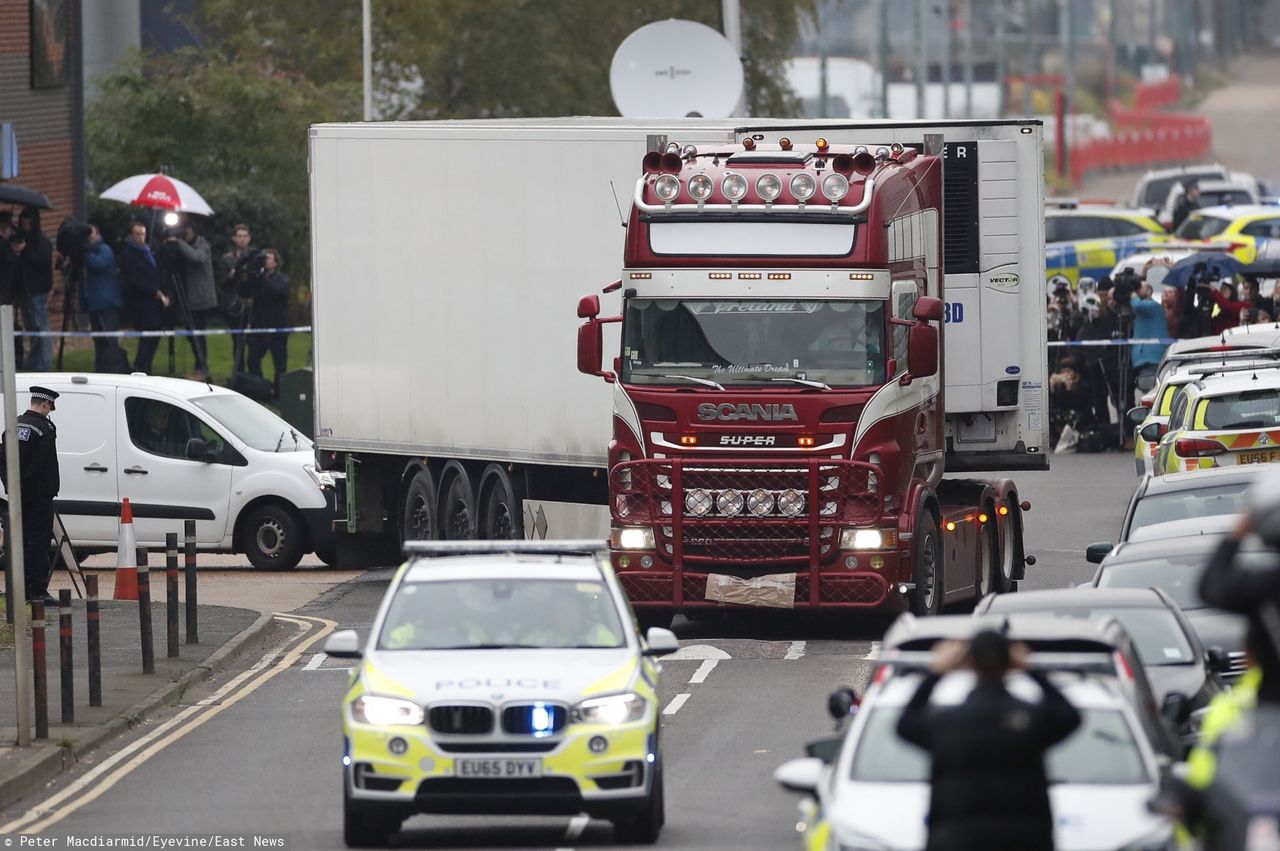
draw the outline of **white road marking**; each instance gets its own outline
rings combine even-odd
[[[867,654],[861,658],[869,661],[878,659],[880,653],[881,643],[877,641],[873,641]]]
[[[804,656],[807,643],[806,641],[793,641],[784,657],[784,660],[795,660]]]
[[[590,821],[590,817],[585,815],[578,815],[571,819],[566,831],[565,840],[576,840],[581,836]]]
[[[327,657],[327,656],[324,652],[314,654],[304,667],[304,669],[309,671],[318,669]]]
[[[698,669],[692,675],[689,680],[689,684],[698,684],[704,682],[717,665],[718,661],[713,659],[709,659],[702,662]]]
[[[662,661],[680,661],[727,660],[732,658],[729,653],[719,648],[710,645],[696,644],[682,647],[674,653],[660,657]]]
[[[691,693],[682,693],[676,695],[663,711],[663,715],[675,715],[685,703],[691,697]]]

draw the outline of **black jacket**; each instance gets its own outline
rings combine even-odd
[[[253,292],[254,301],[251,316],[251,325],[258,328],[288,327],[289,286],[289,278],[281,272],[277,271],[261,277]]]
[[[899,718],[898,734],[930,753],[932,759],[928,849],[1020,849],[1026,851],[1053,849],[1053,827],[1044,762],[1045,751],[1071,734],[1081,722],[1079,713],[1041,672],[1029,672],[1045,694],[1042,702],[1033,705],[1011,695],[1001,684],[979,684],[961,705],[931,707],[928,702],[939,677],[928,675]]]
[[[51,420],[29,409],[17,418],[17,436],[19,443],[19,466],[23,501],[34,500],[51,500],[59,493],[60,483],[56,443],[56,428]],[[6,448],[0,442],[0,479],[8,486],[5,453]]]
[[[1192,212],[1199,209],[1199,203],[1190,199],[1184,194],[1177,202],[1172,213],[1172,226],[1171,230],[1176,231]]]
[[[138,330],[155,330],[163,327],[164,307],[156,298],[156,293],[162,292],[164,280],[159,267],[149,261],[144,251],[126,242],[118,253],[120,280],[127,316]]]
[[[21,255],[21,259],[26,289],[27,293],[31,295],[49,294],[53,286],[52,243],[43,233],[36,231],[27,233],[27,241]]]

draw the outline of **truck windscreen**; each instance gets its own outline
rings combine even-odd
[[[674,385],[700,381],[721,384],[766,384],[778,379],[801,379],[834,387],[873,386],[884,383],[886,360],[884,302],[876,300],[699,300],[631,298],[624,317],[622,381],[630,383]]]

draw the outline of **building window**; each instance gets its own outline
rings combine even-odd
[[[70,0],[30,0],[30,33],[31,85],[32,89],[56,88],[68,84],[70,59],[68,48],[69,14]]]

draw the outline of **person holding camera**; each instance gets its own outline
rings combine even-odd
[[[48,309],[48,299],[53,287],[53,244],[42,231],[40,212],[36,207],[28,206],[23,208],[19,216],[19,232],[26,238],[23,247],[19,252],[26,286],[26,298],[22,306],[23,324],[27,331],[49,332]],[[23,367],[26,371],[48,371],[51,367],[53,346],[52,337],[31,337]]]
[[[170,234],[164,242],[181,260],[183,269],[178,281],[181,299],[185,305],[189,329],[193,331],[202,331],[207,328],[209,317],[219,305],[215,286],[211,247],[207,240],[196,232],[192,221],[188,218],[183,224],[181,238],[176,234]],[[195,358],[195,379],[208,381],[209,376],[207,353],[207,342],[205,336],[191,335],[190,340]]]
[[[89,313],[92,330],[96,332],[116,332],[120,330],[123,302],[116,274],[116,257],[103,239],[98,225],[90,224],[88,243],[84,253],[85,277],[85,308]],[[116,337],[94,337],[95,372],[125,374],[131,371],[127,354]]]
[[[290,281],[280,270],[281,262],[279,252],[273,248],[264,249],[261,270],[253,273],[251,286],[253,304],[250,315],[250,323],[252,328],[278,328],[287,327],[289,323],[288,313]],[[262,363],[265,354],[270,353],[274,369],[273,381],[275,398],[279,398],[280,380],[287,367],[287,345],[288,333],[251,334],[248,344],[249,372],[263,378]]]
[[[1119,346],[1110,345],[1106,346],[1085,347],[1081,350],[1095,418],[1098,428],[1110,429],[1112,423],[1108,400],[1117,399],[1116,389],[1119,385]],[[1095,293],[1086,296],[1085,319],[1076,337],[1081,341],[1110,341],[1120,337],[1120,323],[1111,301],[1113,282],[1105,276],[1097,282]],[[1085,279],[1081,279],[1082,289]]]
[[[249,259],[260,253],[252,245],[251,232],[247,224],[238,223],[231,229],[232,249],[222,255],[219,261],[217,279],[217,290],[218,310],[229,328],[234,331],[243,330],[248,324],[249,303],[240,293],[247,284],[247,266]],[[245,334],[233,334],[233,372],[241,369],[247,344]]]
[[[156,331],[163,327],[165,310],[170,306],[171,300],[164,290],[164,281],[156,260],[147,241],[147,227],[141,220],[134,220],[118,258],[126,312],[136,331]],[[137,371],[150,374],[155,353],[159,346],[159,336],[149,336],[140,338],[134,366]]]

